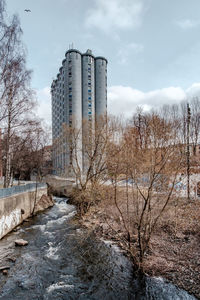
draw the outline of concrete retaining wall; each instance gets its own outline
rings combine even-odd
[[[35,191],[29,191],[22,193],[3,198],[0,199],[0,239],[17,226],[32,214],[34,208],[35,196]],[[44,209],[53,205],[53,201],[47,196],[47,188],[41,188],[37,190],[36,202],[36,206],[34,212],[34,213],[40,210]]]
[[[73,186],[74,188],[75,182],[73,179],[66,179],[61,177],[55,176],[48,176],[48,178],[46,178],[46,182],[47,182],[50,188],[50,193],[54,195],[54,196],[63,197],[61,196],[68,197],[69,197],[71,193]]]

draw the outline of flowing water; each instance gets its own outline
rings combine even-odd
[[[58,300],[63,299],[95,299],[99,300],[114,299],[142,299],[189,300],[196,299],[183,291],[170,284],[165,283],[162,279],[157,278],[143,278],[143,280],[135,278],[133,272],[131,264],[120,252],[117,247],[108,242],[97,241],[94,236],[88,234],[87,230],[80,228],[76,223],[72,221],[76,212],[74,206],[67,204],[66,199],[59,198],[55,198],[56,203],[53,208],[49,209],[23,224],[19,227],[18,231],[13,232],[0,241],[0,247],[9,253],[9,256],[17,258],[15,262],[10,262],[10,269],[7,276],[0,274],[0,299],[11,300],[15,300],[54,299]],[[14,246],[14,239],[23,238],[29,242],[28,246],[20,248]]]

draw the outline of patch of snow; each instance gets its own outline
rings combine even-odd
[[[117,246],[115,242],[109,240],[105,240],[101,238],[100,240],[104,243],[109,246],[116,252],[122,252],[120,248]]]
[[[0,239],[6,233],[10,230],[17,226],[20,223],[21,219],[21,210],[19,209],[15,209],[8,215],[3,215],[0,219]]]
[[[48,293],[50,293],[55,290],[62,289],[73,289],[74,287],[74,285],[65,284],[65,282],[59,282],[51,285],[46,289]]]
[[[153,276],[152,278],[157,281],[160,282],[164,282],[164,279],[161,277],[155,277]]]

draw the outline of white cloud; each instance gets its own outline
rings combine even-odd
[[[115,115],[119,115],[123,114],[127,118],[132,116],[138,106],[142,107],[144,111],[148,111],[153,108],[157,108],[165,104],[177,104],[186,99],[191,97],[200,96],[200,82],[191,85],[188,89],[184,90],[180,87],[171,87],[150,91],[146,93],[131,87],[123,86],[122,85],[116,86],[112,86],[108,88],[108,112]],[[37,115],[41,118],[45,120],[48,125],[51,125],[51,102],[50,87],[46,87],[42,89],[37,91],[38,100],[39,106],[37,110]]]
[[[85,23],[88,28],[96,27],[105,32],[108,33],[115,31],[115,29],[124,29],[135,28],[141,25],[143,13],[144,13],[144,0],[95,0],[95,7],[91,8],[87,13]]]
[[[191,84],[193,85],[187,89],[186,92],[189,97],[193,97],[197,96],[195,97],[200,97],[200,83],[193,83],[195,84]]]
[[[165,104],[170,104],[179,103],[184,100],[187,96],[186,92],[182,88],[178,87],[173,87],[165,88],[144,93],[144,92],[134,89],[130,87],[120,86],[113,86],[108,89],[108,112],[112,114],[117,115],[123,114],[126,117],[131,117],[136,110],[137,106],[143,107],[144,111],[148,111],[152,108],[156,108]]]
[[[145,47],[141,44],[133,43],[132,41],[132,43],[125,45],[119,50],[117,54],[118,62],[121,64],[126,64],[128,61],[129,56],[135,54],[135,55],[140,53],[143,52],[144,48]]]
[[[46,87],[44,88],[36,91],[38,101],[38,105],[37,108],[36,113],[38,117],[43,119],[48,125],[51,125],[51,100],[50,87]]]
[[[186,19],[182,20],[176,21],[176,23],[180,28],[185,29],[189,29],[197,27],[199,25],[199,21],[189,19]]]

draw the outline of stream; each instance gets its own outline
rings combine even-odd
[[[9,234],[0,241],[0,249],[7,252],[7,258],[12,258],[9,262],[10,269],[7,276],[0,274],[0,299],[11,300],[19,300],[74,299],[96,300],[117,299],[123,300],[127,299],[176,300],[182,299],[187,300],[197,299],[160,278],[153,278],[145,277],[142,279],[135,278],[131,264],[127,258],[122,254],[116,246],[107,241],[96,240],[94,236],[74,222],[73,217],[76,213],[75,207],[68,204],[66,199],[55,197],[55,206],[29,220],[29,222],[24,222],[18,229]],[[25,247],[14,247],[14,241],[20,238],[27,240],[30,243]]]

